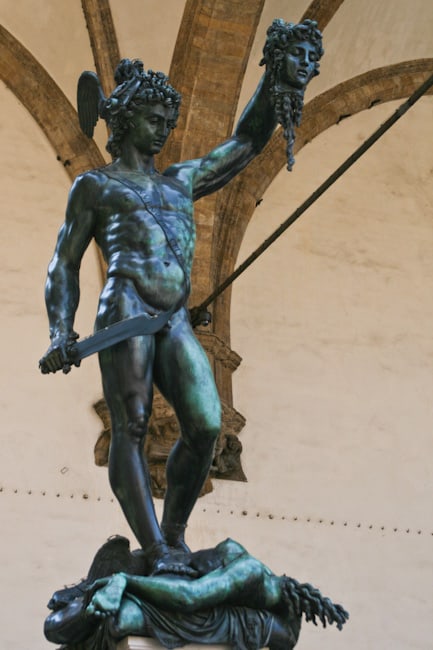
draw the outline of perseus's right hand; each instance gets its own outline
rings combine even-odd
[[[54,337],[51,344],[46,352],[39,362],[39,368],[43,374],[54,373],[61,369],[65,375],[69,373],[73,365],[78,366],[80,365],[80,361],[74,361],[73,346],[79,335],[74,332],[67,335],[63,335]]]

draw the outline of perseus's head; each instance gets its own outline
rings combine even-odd
[[[138,113],[151,104],[157,104],[172,109],[171,114],[170,128],[175,128],[179,112],[181,96],[168,82],[168,77],[162,72],[145,71],[140,60],[123,59],[117,67],[115,74],[116,87],[104,104],[101,115],[106,121],[111,131],[107,145],[107,149],[115,158],[120,154],[122,141],[126,133],[135,127],[134,118]]]

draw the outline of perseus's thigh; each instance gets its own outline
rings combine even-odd
[[[154,339],[152,335],[132,337],[98,353],[105,397],[112,416],[130,419],[150,412],[152,400],[152,383],[154,352]],[[97,330],[119,321],[139,315],[146,311],[147,306],[138,295],[133,282],[126,278],[109,278],[101,295],[96,323]]]
[[[110,410],[112,420],[119,424],[139,418],[147,418],[150,414],[152,404],[153,390],[152,374],[154,350],[154,343],[152,335],[131,338],[99,353],[99,361],[105,399]]]
[[[191,433],[204,428],[219,429],[221,416],[221,406],[212,371],[206,354],[193,332],[189,322],[186,317],[178,317],[173,320],[172,327],[155,336],[155,355],[154,372],[155,382],[164,396],[172,405],[183,429],[187,427]]]

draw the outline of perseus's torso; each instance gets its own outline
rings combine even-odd
[[[195,241],[195,228],[193,218],[193,203],[189,189],[175,178],[166,177],[157,173],[150,175],[140,173],[110,172],[102,189],[101,198],[98,203],[95,238],[107,263],[107,277],[130,278],[135,284],[137,291],[144,301],[156,307],[167,309],[186,298],[187,283],[184,274],[190,275]],[[140,186],[140,194],[128,186],[129,180]]]

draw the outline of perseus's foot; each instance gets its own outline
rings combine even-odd
[[[185,532],[187,525],[185,524],[167,523],[163,523],[161,527],[166,543],[172,548],[176,551],[179,551],[189,555],[191,554],[191,550],[186,543],[184,538]]]
[[[149,574],[154,576],[170,574],[187,578],[195,578],[199,573],[189,565],[190,559],[190,553],[183,550],[177,550],[170,547],[166,543],[162,543],[153,546],[146,554],[149,562]]]
[[[118,612],[120,608],[122,598],[127,585],[127,579],[125,575],[121,574],[116,574],[111,577],[106,585],[95,592],[86,610],[86,613],[91,616],[102,617],[114,614]]]
[[[166,555],[156,560],[153,564],[151,576],[168,575],[168,574],[191,579],[198,577],[198,572],[190,566],[182,561],[170,555]]]

